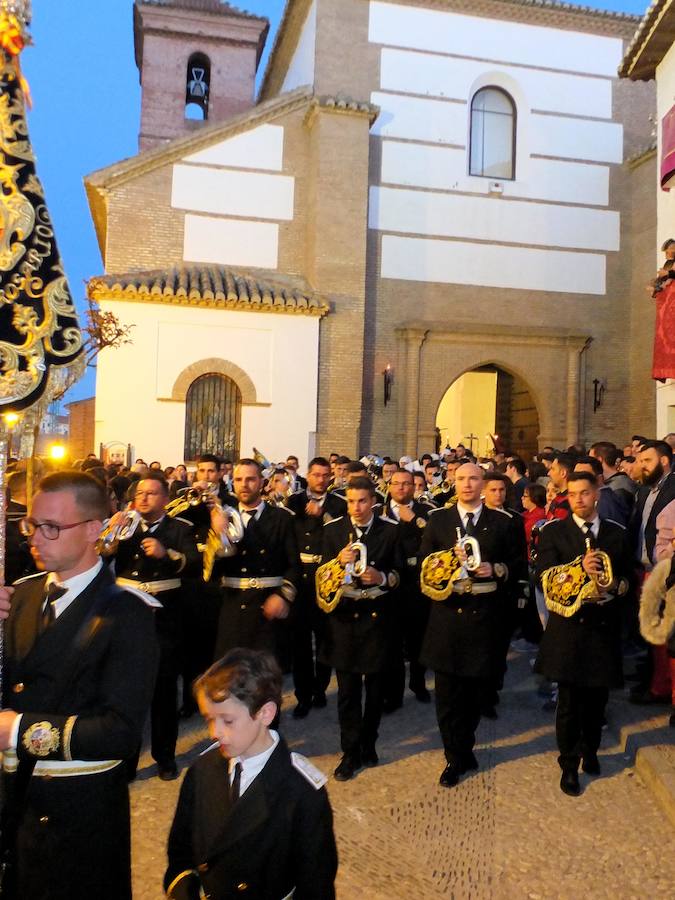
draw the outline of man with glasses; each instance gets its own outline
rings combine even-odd
[[[401,565],[401,582],[397,594],[392,646],[392,658],[388,673],[384,703],[384,713],[391,713],[402,706],[405,683],[405,659],[409,659],[409,686],[419,703],[430,703],[430,695],[425,683],[425,668],[418,660],[429,613],[429,599],[421,593],[419,582],[419,550],[429,514],[433,508],[426,504],[413,500],[414,490],[413,475],[405,469],[397,468],[393,473],[389,482],[389,495],[384,512],[386,518],[399,524],[399,540],[405,565]]]
[[[184,652],[183,638],[184,602],[183,577],[200,574],[201,558],[193,536],[191,523],[178,517],[169,517],[164,513],[168,499],[168,487],[161,473],[152,472],[137,484],[133,505],[142,518],[131,537],[121,541],[113,548],[115,573],[118,585],[136,587],[156,597],[163,606],[154,614],[160,653],[159,669],[151,709],[151,753],[158,766],[159,779],[166,781],[177,779],[178,773],[175,758],[175,749],[178,732],[177,684]]]
[[[23,527],[41,573],[19,581],[14,588],[0,588],[0,607],[11,598],[12,609],[5,627],[3,708],[0,712],[0,738],[4,782],[3,838],[16,863],[6,896],[13,898],[131,900],[129,804],[124,761],[135,754],[154,687],[157,651],[152,611],[136,596],[115,586],[112,575],[97,554],[97,540],[109,505],[105,487],[84,472],[59,472],[42,479]]]

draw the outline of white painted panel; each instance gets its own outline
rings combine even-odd
[[[539,246],[575,248],[590,250],[619,250],[619,213],[612,211],[555,205],[497,198],[487,198],[371,186],[369,226],[374,229],[412,234],[501,241]]]
[[[316,0],[313,1],[301,30],[296,48],[282,85],[281,94],[301,86],[314,84],[316,33]]]
[[[612,119],[612,82],[608,80],[504,65],[495,65],[470,59],[438,56],[387,48],[381,51],[380,86],[383,90],[450,98],[468,101],[472,86],[479,77],[492,72],[508,75],[520,85],[527,98],[529,108],[555,112]]]
[[[282,126],[265,124],[223,141],[185,158],[186,162],[235,167],[281,171],[283,164],[283,152],[284,130]]]
[[[614,77],[622,56],[622,41],[619,39],[484,17],[477,17],[382,2],[370,2],[369,40],[374,43],[449,54],[479,56],[486,59]]]
[[[467,175],[467,151],[459,149],[386,140],[382,141],[382,183],[482,194],[487,194],[491,180]],[[527,164],[525,177],[512,181],[501,181],[504,196],[531,199],[606,206],[608,202],[609,167],[556,160],[530,159]],[[517,171],[523,170],[523,166],[518,166]]]
[[[437,143],[457,144],[464,147],[467,136],[467,105],[458,103],[435,100],[420,99],[378,92],[372,92],[370,101],[380,106],[381,112],[372,129],[372,133],[383,136],[398,137]]]
[[[409,238],[386,235],[382,238],[381,276],[387,278],[414,281],[476,285],[489,287],[552,291],[568,293],[605,294],[605,256],[598,254],[589,254],[527,248],[506,247],[490,245],[488,255],[486,246],[460,242]]]
[[[289,220],[293,219],[294,178],[287,176],[224,170],[176,164],[173,169],[172,206],[176,208],[224,215]]]
[[[556,116],[532,114],[530,118],[530,153],[573,159],[613,163],[621,163],[623,159],[623,125],[616,123],[608,123],[556,117]]]
[[[278,262],[278,224],[197,216],[186,214],[185,219],[183,259],[187,262],[199,262],[276,269]]]

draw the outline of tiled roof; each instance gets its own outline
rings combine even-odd
[[[675,11],[672,7],[672,0],[653,0],[644,15],[636,32],[628,46],[619,69],[619,76],[647,80],[654,77],[655,69],[672,45],[675,34]]]
[[[263,19],[264,17],[257,16],[240,9],[227,2],[219,0],[139,0],[144,5],[171,7],[186,10],[193,10],[203,12],[208,12],[251,19]]]
[[[238,272],[227,267],[211,265],[184,265],[162,270],[105,275],[91,279],[88,285],[88,297],[95,300],[123,300],[260,312],[275,312],[322,316],[329,312],[329,306],[299,279],[274,273]]]

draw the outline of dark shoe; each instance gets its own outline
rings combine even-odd
[[[379,762],[379,758],[375,750],[374,746],[362,747],[361,757],[362,763],[364,767],[369,768],[376,767]]]
[[[639,690],[631,690],[629,696],[630,702],[637,705],[643,705],[664,704],[671,705],[672,701],[670,695],[655,695],[649,690],[637,689]]]
[[[498,719],[498,714],[494,706],[490,705],[485,705],[481,710],[481,717],[486,719],[493,720]]]
[[[180,718],[184,719],[188,719],[192,717],[197,711],[197,707],[192,704],[184,704],[179,710],[178,714]]]
[[[387,714],[391,714],[399,709],[403,706],[402,700],[398,700],[386,699],[383,704],[383,713]]]
[[[562,792],[570,796],[578,796],[581,792],[578,774],[576,770],[564,770],[561,777],[560,784],[560,788]]]
[[[462,757],[462,768],[464,772],[476,770],[479,768],[479,764],[473,752],[470,752]]]
[[[354,756],[348,754],[344,754],[340,762],[334,771],[334,776],[337,781],[346,781],[352,779],[361,767],[361,760]]]
[[[601,773],[600,763],[596,754],[590,754],[582,758],[582,769],[586,774],[596,776],[600,775]]]
[[[295,719],[303,719],[307,717],[312,707],[309,704],[298,702],[292,713],[292,717]]]
[[[327,705],[327,701],[325,693],[321,692],[322,693],[315,693],[312,699],[312,706],[316,708],[325,708]]]
[[[445,768],[439,779],[439,784],[444,787],[449,788],[456,786],[458,784],[461,772],[455,763],[448,763]]]
[[[418,702],[425,704],[429,704],[431,701],[431,697],[430,693],[426,687],[412,691]]]
[[[673,711],[670,716],[669,719],[669,726],[671,727],[675,727],[675,711]]]
[[[175,762],[166,764],[158,765],[158,777],[163,781],[172,781],[178,779],[178,771]]]

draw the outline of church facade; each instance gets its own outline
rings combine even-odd
[[[132,329],[132,344],[101,354],[97,378],[97,443],[132,442],[136,455],[175,463],[209,449],[237,456],[256,445],[272,460],[294,451],[304,461],[315,452],[416,454],[433,447],[438,411],[449,387],[467,372],[496,374],[496,425],[508,445],[527,454],[538,447],[654,431],[654,392],[649,370],[650,320],[641,309],[653,267],[655,154],[649,145],[654,86],[618,81],[617,68],[638,21],[634,17],[530,0],[289,0],[255,103],[252,90],[268,23],[216,0],[136,0],[134,33],[143,95],[139,155],[92,174],[85,180],[106,271],[89,283],[89,295]],[[120,381],[133,386],[134,405],[120,404]]]

